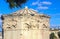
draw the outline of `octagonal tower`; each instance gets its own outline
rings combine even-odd
[[[46,15],[42,14],[38,14],[35,10],[29,9],[26,7],[24,9],[20,10],[8,15],[3,15],[4,20],[3,21],[3,25],[4,35],[4,39],[49,39],[49,19],[50,17]]]

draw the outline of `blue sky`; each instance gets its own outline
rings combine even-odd
[[[60,0],[28,0],[28,2],[22,5],[23,7],[22,8],[13,8],[13,9],[10,9],[8,5],[10,4],[6,3],[6,1],[5,0],[0,0],[0,16],[1,14],[9,14],[18,10],[20,10],[26,6],[28,6],[28,8],[31,8],[38,11],[40,13],[46,14],[49,15],[51,18],[50,18],[50,24],[51,26],[55,25],[55,26],[59,26],[60,25]],[[1,21],[0,22],[1,22]],[[0,24],[1,24],[1,23]]]

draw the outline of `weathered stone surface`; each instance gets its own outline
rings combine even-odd
[[[0,39],[2,39],[2,32],[0,32]]]
[[[3,22],[4,35],[4,39],[49,39],[49,19],[50,17],[46,15],[42,14],[39,14],[33,10],[31,10],[27,8],[23,9],[19,11],[15,12],[12,14],[7,15],[3,15],[4,19],[3,21],[4,23]]]

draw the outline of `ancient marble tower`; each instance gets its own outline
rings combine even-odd
[[[8,15],[3,15],[4,20],[3,21],[3,25],[4,35],[4,39],[49,39],[49,19],[50,17],[46,15],[42,14],[38,14],[35,10],[29,9],[26,7],[23,9]]]

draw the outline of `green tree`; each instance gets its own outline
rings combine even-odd
[[[60,30],[58,33],[58,37],[60,38]]]
[[[21,7],[22,5],[23,4],[27,2],[27,0],[6,0],[7,3],[9,3],[9,7],[12,8],[17,7]]]
[[[51,33],[50,35],[50,39],[57,39],[57,38],[54,33]]]

